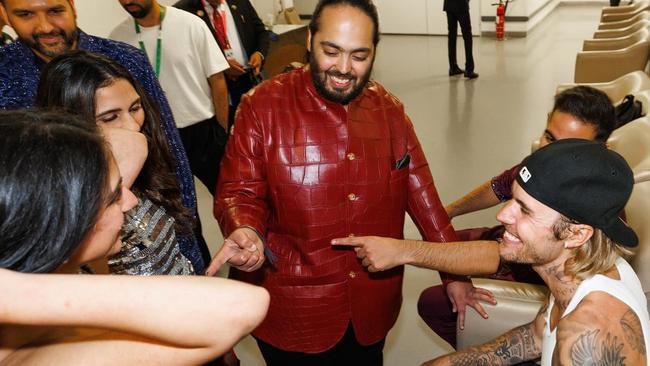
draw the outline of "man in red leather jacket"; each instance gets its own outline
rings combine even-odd
[[[454,231],[440,201],[425,157],[402,105],[398,100],[370,77],[379,35],[376,9],[370,0],[322,0],[317,6],[310,25],[310,65],[263,82],[241,100],[221,170],[213,211],[227,240],[206,273],[211,274],[226,261],[232,266],[231,277],[265,287],[272,294],[268,317],[253,334],[268,365],[381,365],[384,339],[396,320],[400,309],[403,266],[377,273],[366,272],[352,249],[331,247],[332,238],[354,235],[375,235],[402,238],[405,213],[409,212],[425,240],[441,242],[455,239]]]

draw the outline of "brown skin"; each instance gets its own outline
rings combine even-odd
[[[229,112],[228,93],[227,86],[223,72],[219,72],[209,77],[208,80],[210,86],[212,99],[215,109],[216,118],[219,124],[227,131],[228,117]]]
[[[118,0],[122,6],[127,12],[140,10],[147,7],[151,7],[150,11],[144,17],[140,18],[136,18],[137,23],[144,27],[152,27],[158,25],[160,22],[160,6],[157,1],[147,0]]]
[[[497,243],[492,241],[435,243],[413,240],[402,240],[384,237],[368,236],[356,237],[339,238],[332,240],[332,245],[339,246],[352,246],[362,263],[371,272],[377,272],[387,270],[400,265],[409,264],[454,274],[465,275],[489,274],[496,272],[500,260],[498,254]]]
[[[314,76],[314,83],[318,91],[327,99],[346,99],[358,92],[364,87],[372,70],[376,50],[373,42],[373,24],[371,19],[361,10],[347,6],[340,5],[327,7],[322,11],[319,31],[315,34],[310,34],[308,40],[308,48],[311,53],[310,67]]]
[[[72,1],[66,0],[4,0],[0,5],[0,10],[18,36],[37,56],[46,61],[67,51],[76,49],[77,35],[78,31],[76,23],[76,11]]]

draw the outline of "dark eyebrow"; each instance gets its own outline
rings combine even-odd
[[[323,46],[326,46],[334,48],[340,51],[344,51],[344,49],[336,44],[326,41],[322,41],[319,43]],[[360,47],[362,48],[353,49],[350,53],[365,52],[371,52],[371,49],[367,47]]]
[[[132,107],[137,104],[141,104],[142,102],[140,97],[139,97],[129,106]]]
[[[522,201],[520,199],[516,199],[515,197],[515,200],[522,208],[525,212],[532,212],[528,206]]]
[[[66,9],[65,5],[61,4],[56,4],[58,5],[51,6],[46,8],[45,11],[56,10]],[[12,13],[23,12],[27,12],[31,13],[35,12],[35,10],[27,9],[17,8],[13,8],[12,11]],[[41,9],[36,10],[37,12],[39,10]]]
[[[116,186],[112,192],[110,192],[107,198],[107,205],[109,206],[120,200],[120,199],[122,195],[122,184],[123,180],[121,176],[118,181]]]
[[[26,9],[15,8],[11,10],[12,15],[13,14],[26,13],[32,13],[33,11]]]
[[[115,109],[108,110],[101,113],[96,116],[95,118],[98,118],[105,115],[119,112],[122,110],[119,108],[113,108]]]

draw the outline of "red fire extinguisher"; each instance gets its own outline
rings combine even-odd
[[[508,5],[508,3],[513,0],[499,0],[499,2],[491,5],[498,7],[496,9],[496,19],[495,17],[496,25],[496,36],[497,40],[503,40],[505,33],[505,16]]]

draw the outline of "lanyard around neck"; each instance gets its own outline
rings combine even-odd
[[[163,21],[165,16],[165,7],[160,6],[160,20],[156,45],[156,58],[155,71],[156,77],[159,77],[161,60],[162,32]],[[148,56],[145,45],[142,39],[141,30],[139,25],[134,18],[135,30],[137,35],[140,49]]]

